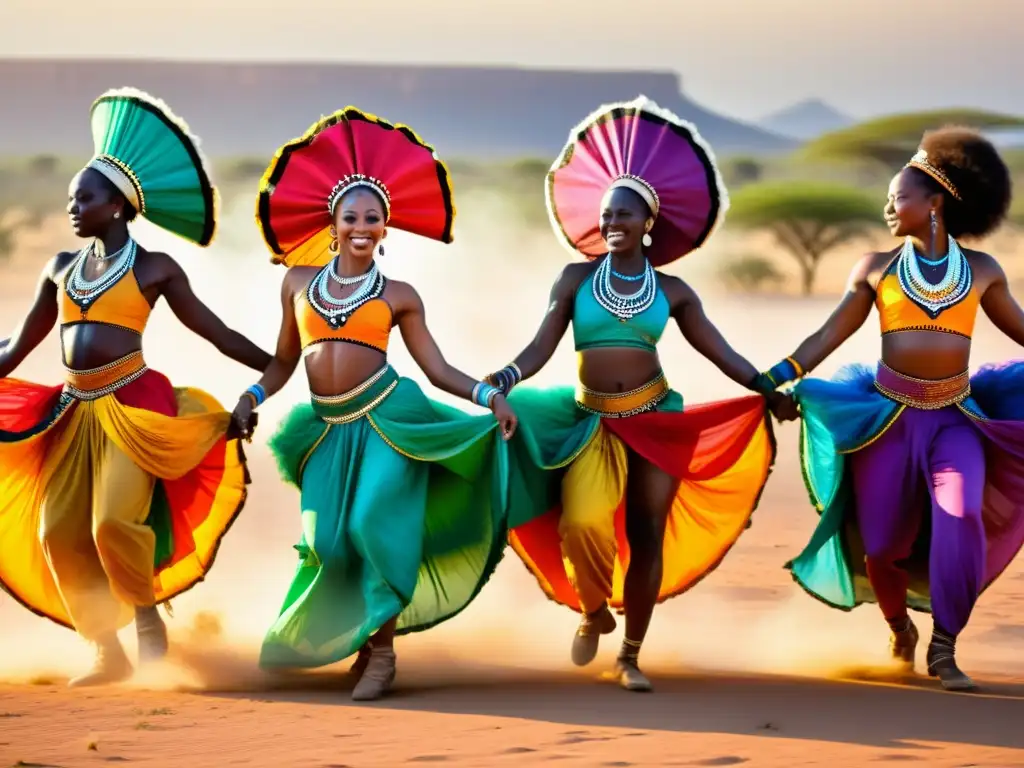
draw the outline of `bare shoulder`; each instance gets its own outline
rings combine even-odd
[[[880,251],[868,252],[857,261],[851,271],[849,280],[850,288],[854,288],[857,284],[865,284],[873,290],[877,287],[885,272],[899,253],[899,247],[886,251]]]
[[[564,267],[557,277],[552,290],[559,298],[572,298],[583,283],[595,270],[598,262],[594,260],[585,262],[571,262]]]
[[[44,274],[47,278],[56,283],[61,279],[67,270],[75,261],[79,257],[79,252],[63,251],[58,253],[49,261],[44,269]]]
[[[288,295],[295,295],[306,289],[315,276],[319,273],[320,268],[311,266],[295,266],[289,268],[286,272],[282,282],[282,292]]]
[[[1002,266],[996,258],[985,252],[961,248],[970,266],[974,283],[983,293],[991,285],[1006,282],[1006,275]]]
[[[157,283],[179,275],[184,274],[184,270],[172,256],[165,252],[146,250],[139,245],[136,258],[136,269],[142,268],[146,274],[146,279],[139,281],[145,283]]]
[[[422,311],[424,305],[421,297],[413,285],[404,281],[388,279],[383,296],[392,309],[396,316],[408,311]]]
[[[659,284],[662,290],[671,303],[675,303],[675,301],[688,301],[698,298],[696,291],[684,280],[676,276],[664,274],[659,271],[656,271]]]
[[[985,252],[971,249],[961,248],[973,271],[977,273],[982,271],[987,272],[993,272],[1001,274],[1003,271],[1002,267],[995,257]]]

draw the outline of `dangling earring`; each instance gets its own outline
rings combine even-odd
[[[340,245],[337,239],[332,239],[329,245],[329,251],[333,254],[339,253],[340,249]]]
[[[379,256],[382,257],[385,255],[385,250],[382,242],[378,245]]]
[[[649,233],[645,233],[642,239],[642,243],[645,247],[649,247],[653,244],[653,239]]]
[[[935,260],[935,251],[937,232],[937,219],[935,211],[933,209],[930,213],[931,238],[930,247],[930,259]]]
[[[119,219],[121,215],[120,212],[115,212],[113,216],[114,219]]]

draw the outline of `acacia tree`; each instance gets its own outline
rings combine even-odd
[[[1006,129],[1024,126],[1024,118],[985,111],[966,109],[947,109],[885,116],[825,134],[804,146],[803,151],[810,159],[871,160],[885,165],[891,172],[895,172],[905,164],[914,153],[924,132],[945,125],[959,125],[981,130]]]
[[[857,188],[833,184],[788,182],[747,185],[733,196],[728,216],[728,223],[749,230],[769,231],[774,235],[780,246],[793,256],[800,268],[802,292],[806,296],[812,294],[815,277],[822,259],[830,250],[861,236],[880,221],[882,206],[875,198]]]

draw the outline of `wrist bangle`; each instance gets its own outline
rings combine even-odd
[[[267,396],[264,387],[257,383],[247,388],[246,393],[253,397],[256,408],[264,402],[265,402]]]
[[[471,395],[471,399],[474,403],[483,407],[490,407],[490,403],[493,397],[500,392],[497,388],[485,382],[478,382],[474,387]]]

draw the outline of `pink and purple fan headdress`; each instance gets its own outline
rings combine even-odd
[[[631,101],[602,106],[571,131],[568,143],[553,164],[546,178],[546,201],[552,224],[568,247],[591,259],[605,254],[608,250],[599,230],[600,208],[604,195],[613,187],[626,187],[637,193],[650,207],[656,220],[650,233],[652,244],[644,249],[648,259],[655,267],[665,265],[695,250],[705,242],[728,208],[728,196],[711,150],[695,127],[643,96]]]

